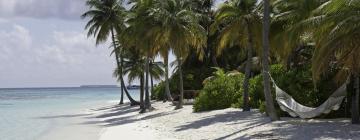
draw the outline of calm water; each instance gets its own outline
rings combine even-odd
[[[56,122],[51,119],[46,119],[52,116],[64,115],[77,110],[82,110],[93,107],[102,103],[106,103],[112,100],[114,101],[120,98],[120,88],[38,88],[36,89],[0,89],[0,140],[35,140],[39,137],[47,132],[51,128],[61,124],[61,122]],[[139,90],[128,90],[135,99],[139,98]],[[127,100],[125,95],[125,100]]]

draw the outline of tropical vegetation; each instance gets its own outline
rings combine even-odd
[[[85,27],[88,32],[88,36],[96,37],[96,45],[105,43],[107,39],[111,39],[112,54],[115,55],[117,67],[114,74],[119,79],[121,86],[125,87],[124,76],[128,77],[129,82],[139,80],[141,87],[141,97],[139,102],[132,99],[130,95],[126,92],[126,88],[122,88],[121,92],[125,91],[133,106],[140,104],[141,112],[152,111],[151,100],[172,101],[175,105],[174,109],[182,109],[184,100],[184,90],[199,90],[193,106],[194,111],[200,111],[238,107],[248,112],[252,108],[261,108],[273,120],[279,120],[279,116],[286,115],[275,102],[275,95],[272,87],[271,78],[299,102],[305,105],[314,107],[319,105],[329,97],[331,92],[337,87],[349,79],[347,102],[343,102],[339,110],[321,117],[348,117],[351,113],[352,123],[359,123],[360,61],[357,57],[360,51],[360,1],[355,0],[228,0],[215,6],[216,0],[130,0],[126,3],[118,0],[87,0],[89,10],[81,16],[89,21]],[[175,59],[170,67],[171,58]]]

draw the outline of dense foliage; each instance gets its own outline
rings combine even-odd
[[[200,92],[200,94],[196,99],[193,108],[195,112],[211,110],[229,108],[241,98],[242,88],[241,86],[244,79],[244,75],[240,73],[234,75],[230,74],[225,74],[223,70],[219,69],[211,79],[206,81],[204,87]]]

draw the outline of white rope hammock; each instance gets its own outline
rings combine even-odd
[[[322,114],[327,114],[331,112],[333,110],[338,110],[344,98],[346,97],[347,93],[346,87],[349,82],[349,80],[346,82],[341,86],[322,104],[318,107],[315,108],[309,107],[302,105],[294,100],[293,97],[288,94],[277,86],[274,80],[271,76],[270,74],[269,74],[274,87],[276,90],[276,100],[282,110],[289,113],[292,117],[309,118],[313,118]]]

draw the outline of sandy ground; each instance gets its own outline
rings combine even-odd
[[[154,102],[153,106],[155,110],[143,114],[139,114],[138,106],[132,107],[128,105],[109,105],[88,110],[78,114],[69,114],[61,116],[51,116],[57,119],[63,119],[69,122],[67,126],[62,127],[50,132],[41,140],[121,140],[202,140],[206,140],[210,139],[219,140],[226,139],[230,140],[247,139],[297,139],[301,140],[320,139],[360,139],[360,125],[351,125],[349,119],[326,119],[328,120],[314,119],[307,120],[292,118],[281,118],[282,121],[272,122],[262,114],[255,110],[251,112],[242,112],[241,110],[232,108],[207,112],[197,113],[192,113],[192,106],[187,105],[182,109],[176,111],[170,103]]]
[[[104,127],[97,125],[91,125],[84,123],[86,122],[90,119],[93,119],[92,116],[95,112],[87,109],[85,110],[81,110],[77,112],[69,113],[60,115],[52,116],[45,116],[38,119],[49,119],[53,121],[54,125],[53,127],[52,127],[39,138],[39,140],[98,140]]]
[[[138,114],[138,107],[129,107],[128,105],[120,106],[112,106],[95,109],[92,116],[98,121],[88,121],[87,124],[95,124],[104,128],[99,140],[137,139],[135,140],[166,140],[170,139],[199,140],[216,139],[214,140],[231,139],[298,139],[302,140],[317,139],[360,139],[360,125],[351,125],[349,119],[329,119],[325,120],[317,119],[313,119],[307,120],[291,118],[282,118],[282,121],[272,122],[262,114],[255,110],[251,112],[243,112],[238,109],[229,108],[229,109],[198,113],[192,113],[192,106],[186,106],[180,110],[174,110],[174,106],[169,103],[156,102],[152,104],[155,110],[144,114]]]

